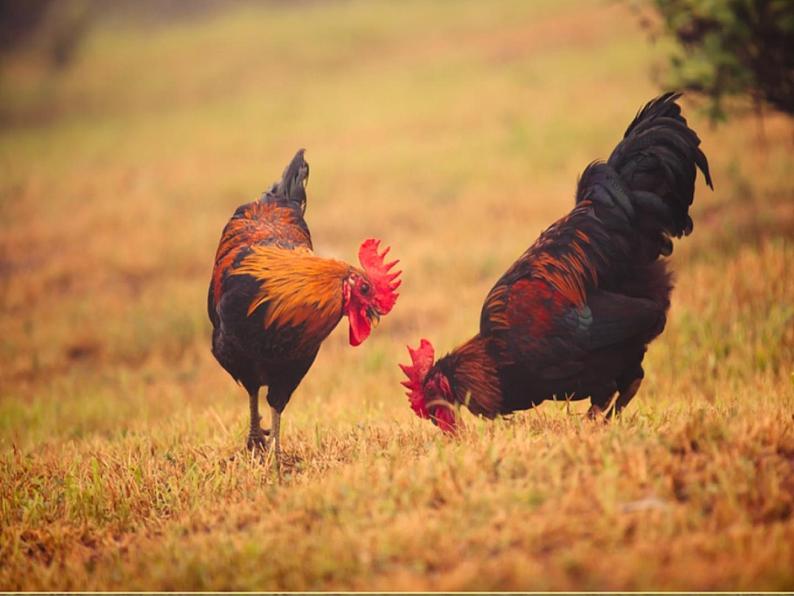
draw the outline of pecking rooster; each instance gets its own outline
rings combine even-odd
[[[417,349],[408,348],[413,363],[400,366],[406,374],[410,406],[419,417],[429,418],[444,431],[456,429],[456,404],[466,405],[472,413],[489,418],[532,407],[547,399],[591,399],[590,417],[622,410],[637,392],[644,376],[642,363],[648,344],[664,330],[672,286],[671,275],[661,257],[672,254],[672,238],[690,234],[694,225],[687,211],[693,200],[696,168],[700,169],[708,185],[713,188],[706,157],[699,148],[700,140],[681,114],[677,94],[667,93],[649,102],[636,116],[607,162],[594,162],[586,168],[578,183],[575,206],[570,213],[548,228],[497,282],[484,301],[478,334],[434,364],[434,347],[424,338]]]
[[[267,434],[273,435],[277,466],[280,454],[280,416],[295,390],[311,366],[323,341],[346,314],[349,321],[349,343],[356,347],[367,338],[380,317],[390,312],[396,302],[399,271],[391,271],[397,261],[385,263],[387,249],[379,253],[379,240],[365,240],[359,250],[360,269],[341,261],[318,257],[313,252],[309,230],[304,220],[307,199],[305,189],[309,168],[300,149],[284,171],[282,179],[256,201],[240,206],[224,228],[217,251],[208,296],[208,314],[213,327],[212,352],[220,364],[249,393],[250,431],[247,442],[249,449],[268,446]],[[267,432],[260,427],[258,392],[261,386],[268,386],[267,400],[271,408],[272,430]]]

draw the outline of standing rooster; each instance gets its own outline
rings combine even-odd
[[[446,432],[456,428],[455,404],[464,404],[475,414],[490,418],[534,406],[547,399],[591,399],[590,417],[624,408],[638,391],[644,375],[642,364],[647,345],[663,331],[673,286],[663,257],[672,254],[672,238],[690,234],[694,225],[687,211],[693,200],[697,166],[712,187],[707,160],[699,146],[699,138],[682,117],[677,94],[668,93],[648,103],[638,114],[606,163],[596,162],[588,166],[579,180],[574,210],[546,230],[495,285],[486,298],[480,318],[480,333],[434,364],[434,349],[425,339],[416,350],[409,349],[413,364],[403,366],[412,409],[419,417],[428,418]]]
[[[363,342],[381,316],[390,312],[396,302],[399,272],[390,271],[397,262],[384,263],[388,249],[378,253],[379,241],[368,239],[359,249],[360,269],[340,261],[318,257],[313,253],[310,234],[303,217],[306,206],[306,185],[309,169],[301,149],[284,171],[282,179],[258,200],[239,207],[223,230],[216,256],[208,297],[208,313],[213,327],[212,352],[223,368],[248,391],[250,406],[250,431],[247,442],[249,450],[266,446],[269,432],[274,440],[277,466],[280,454],[279,431],[281,414],[295,390],[311,366],[323,341],[346,314],[349,320],[349,341],[354,347]],[[272,431],[265,431],[260,426],[258,390],[265,385],[272,416]]]

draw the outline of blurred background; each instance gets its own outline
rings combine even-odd
[[[791,587],[790,540],[754,523],[758,469],[726,448],[728,423],[753,451],[772,434],[767,427],[740,426],[791,402],[794,353],[794,130],[792,118],[794,2],[786,0],[509,0],[452,2],[333,0],[273,1],[160,1],[0,0],[0,444],[2,448],[0,587],[83,587],[371,587],[392,559],[408,556],[402,582],[383,578],[381,587],[661,587],[731,588],[724,573],[745,573],[745,586]],[[538,534],[536,567],[527,567],[521,553],[479,576],[493,551],[489,503],[443,507],[430,492],[420,520],[403,497],[425,489],[372,482],[368,460],[356,469],[351,450],[377,444],[407,471],[420,459],[429,492],[446,468],[433,465],[435,430],[415,419],[399,384],[406,345],[428,336],[442,353],[475,333],[483,299],[493,283],[542,230],[572,207],[577,176],[591,160],[607,157],[640,106],[669,87],[687,90],[683,109],[711,163],[714,193],[698,179],[691,236],[677,243],[671,260],[677,281],[667,330],[648,351],[644,388],[629,410],[634,463],[671,419],[682,437],[707,435],[730,462],[706,455],[681,473],[703,489],[679,526],[650,526],[648,550],[638,549],[621,516],[576,517],[581,487],[572,483],[558,522],[573,537],[600,521],[603,532],[622,532],[613,542],[559,539],[540,498],[520,492],[533,477],[539,488],[601,472],[594,463],[568,475],[543,471],[534,450],[565,431],[569,445],[581,445],[579,429],[551,425],[558,404],[546,404],[517,427],[528,443],[504,432],[505,449],[540,467],[503,480],[505,507],[520,507],[521,535]],[[310,164],[307,217],[317,252],[354,262],[360,241],[374,235],[391,245],[404,270],[400,301],[362,349],[350,349],[344,322],[331,336],[284,414],[284,449],[306,466],[284,490],[266,482],[259,468],[226,467],[231,453],[241,452],[247,425],[246,398],[211,356],[206,290],[220,233],[234,209],[267,189],[300,146]],[[395,549],[432,525],[428,511],[439,525],[465,514],[475,530],[471,564],[444,584],[426,583],[436,553],[432,534],[412,552]],[[337,504],[355,503],[347,484],[336,484],[328,470],[345,471],[366,507],[392,507],[386,531],[377,517],[351,509],[347,524],[382,550],[335,550]],[[226,550],[209,548],[202,527],[218,527],[205,511],[238,512],[247,495],[256,495],[257,528],[231,520]],[[312,506],[330,521],[316,537],[335,549],[327,561],[300,524],[292,535],[269,530]],[[725,482],[748,490],[720,510],[710,499],[727,491],[698,477],[707,461],[732,473]],[[767,483],[771,511],[791,527],[784,473]],[[727,550],[715,516],[750,520]],[[219,551],[243,564],[253,551],[270,563],[238,576]],[[634,479],[607,462],[600,486],[613,497],[619,478]],[[660,442],[660,467],[640,469],[642,479],[679,457]],[[668,538],[672,554],[649,572],[659,541]],[[712,405],[720,423],[687,412]],[[305,549],[305,568],[291,568],[294,549]],[[778,449],[777,469],[790,471],[791,456]],[[627,546],[608,560],[604,543]],[[126,552],[131,535],[149,545]],[[163,526],[172,542],[156,545]],[[769,556],[748,557],[768,546]]]
[[[279,174],[296,149],[305,146],[312,170],[307,218],[319,253],[352,260],[360,240],[371,235],[383,238],[403,260],[405,282],[401,304],[366,350],[347,350],[340,325],[306,383],[300,411],[326,415],[349,404],[400,404],[396,362],[405,344],[422,334],[435,337],[440,350],[463,340],[474,330],[481,302],[491,284],[546,226],[570,208],[577,175],[589,161],[607,156],[640,105],[667,87],[689,87],[685,111],[702,137],[714,171],[717,192],[698,191],[694,215],[697,233],[677,246],[675,259],[731,260],[743,246],[790,237],[792,229],[791,90],[790,2],[578,1],[421,2],[291,1],[3,1],[0,79],[0,326],[0,402],[4,431],[23,443],[39,434],[101,432],[139,423],[190,404],[238,405],[235,387],[210,358],[205,293],[219,233],[236,206],[257,197]],[[780,341],[762,335],[791,317],[790,303],[757,328],[762,351],[780,349]],[[776,63],[770,85],[752,67]],[[344,385],[356,396],[333,391]]]

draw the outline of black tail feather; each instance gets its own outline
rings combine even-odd
[[[302,148],[297,151],[295,155],[284,171],[281,179],[278,183],[274,184],[266,194],[272,197],[293,202],[300,206],[301,210],[305,212],[305,208],[307,197],[305,188],[309,173],[309,166],[304,157],[305,149]]]
[[[707,158],[700,148],[700,140],[681,114],[681,108],[676,102],[681,93],[666,93],[644,105],[629,125],[623,139],[616,147],[607,162],[591,164],[582,175],[577,191],[577,203],[587,199],[597,205],[605,227],[619,234],[628,234],[635,238],[636,256],[644,260],[654,260],[660,255],[669,255],[672,251],[671,237],[680,237],[692,233],[693,223],[688,211],[693,201],[697,169],[701,171],[709,187],[713,188]]]
[[[695,169],[700,169],[708,186],[713,189],[707,158],[699,147],[700,141],[698,136],[688,125],[676,101],[682,94],[669,92],[649,102],[639,112],[627,129],[623,140],[617,145],[607,163],[618,171],[631,190],[648,190],[652,192],[659,189],[633,187],[634,177],[638,175],[637,185],[642,186],[656,183],[667,186],[670,191],[676,191],[668,198],[682,204],[691,205],[694,191]]]

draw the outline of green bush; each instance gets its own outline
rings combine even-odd
[[[724,119],[724,97],[748,94],[756,103],[765,102],[787,114],[794,114],[794,0],[650,0],[662,17],[665,28],[678,42],[671,56],[671,78],[666,84],[703,94],[709,99],[708,108],[713,120]]]

